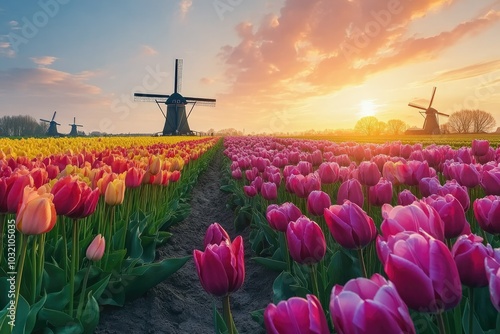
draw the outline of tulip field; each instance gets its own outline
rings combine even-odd
[[[350,140],[262,137],[191,138],[187,137],[113,137],[103,138],[0,139],[0,333],[93,333],[99,322],[101,309],[106,306],[122,307],[170,277],[189,261],[193,261],[200,288],[215,299],[212,315],[214,333],[249,333],[234,318],[230,300],[247,284],[246,267],[250,261],[275,272],[271,298],[263,309],[252,310],[252,318],[268,333],[497,333],[500,326],[500,152],[499,140],[463,137],[455,143],[417,140],[371,142]],[[231,236],[220,223],[206,220],[198,238],[200,243],[190,256],[157,260],[157,248],[168,246],[172,226],[182,223],[190,211],[190,192],[217,154],[224,156],[220,190],[228,195],[227,207],[234,211],[234,229],[243,235]]]

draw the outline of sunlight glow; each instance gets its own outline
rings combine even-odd
[[[375,116],[377,112],[377,106],[374,102],[374,100],[364,100],[359,103],[359,110],[358,115],[361,117],[371,116]]]

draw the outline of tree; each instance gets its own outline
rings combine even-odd
[[[366,135],[370,136],[371,135],[378,135],[384,130],[385,124],[384,122],[380,122],[376,117],[372,116],[367,116],[358,120],[356,124],[354,129],[357,133]]]
[[[495,126],[496,122],[494,118],[490,113],[480,110],[472,110],[473,130],[474,133],[487,132],[491,131]]]
[[[48,127],[45,123],[39,122],[33,117],[28,115],[21,115],[17,116],[4,116],[0,118],[0,135],[5,136],[41,136],[46,132]]]
[[[386,133],[392,135],[396,135],[403,134],[409,126],[403,121],[398,119],[392,119],[387,122]]]
[[[457,112],[452,113],[448,121],[450,128],[456,132],[461,133],[473,133],[486,132],[490,131],[495,127],[496,123],[494,117],[489,113],[478,109],[472,110],[468,109],[464,109]]]
[[[448,120],[448,124],[451,129],[455,132],[462,133],[469,133],[472,127],[473,120],[472,119],[472,114],[470,110],[465,110],[465,109],[460,111],[452,113],[450,116]]]

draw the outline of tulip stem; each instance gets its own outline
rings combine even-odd
[[[439,333],[442,334],[446,334],[446,330],[444,322],[443,313],[443,311],[438,311],[436,315],[439,328]]]
[[[361,269],[363,276],[363,277],[367,278],[367,272],[366,267],[364,261],[363,249],[362,248],[358,248],[358,253],[360,264]]]
[[[92,264],[92,262],[90,262],[85,275],[83,283],[82,289],[78,306],[76,318],[78,319],[80,318],[83,306],[88,279],[90,272]]]
[[[223,309],[224,319],[226,323],[228,329],[228,333],[231,334],[236,334],[235,327],[235,326],[231,312],[230,308],[230,304],[229,295],[227,295],[223,297]]]
[[[18,302],[20,291],[21,281],[22,279],[23,271],[25,260],[27,249],[28,240],[26,235],[22,234],[21,235],[21,248],[22,246],[19,265],[17,269],[17,274],[15,292],[15,303],[16,313],[17,311]]]
[[[473,287],[469,287],[469,332],[467,333],[471,334],[473,333],[473,329],[474,311],[474,289]]]
[[[72,252],[71,264],[70,277],[70,293],[69,310],[69,314],[72,318],[73,317],[73,313],[74,293],[74,281],[76,268],[76,264],[78,255],[78,240],[77,242],[78,236],[78,224],[74,223],[73,225],[73,229]]]
[[[315,264],[311,264],[309,267],[309,268],[311,271],[311,278],[313,290],[313,294],[317,296],[319,300],[320,298],[321,300],[321,296],[319,293],[318,282],[316,268]]]
[[[291,273],[292,271],[292,265],[288,248],[288,243],[286,237],[285,232],[277,232],[280,234],[279,237],[281,240],[281,246],[283,254],[283,256],[285,259],[287,267],[287,271]]]

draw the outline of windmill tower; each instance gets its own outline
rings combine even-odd
[[[71,132],[70,130],[69,136],[78,136],[78,132],[77,127],[83,127],[83,125],[80,125],[76,124],[76,117],[74,117],[74,122],[73,124],[69,124],[71,127]]]
[[[183,63],[182,59],[175,59],[174,92],[170,95],[165,95],[141,93],[134,93],[134,100],[139,101],[155,101],[160,109],[160,110],[165,118],[164,126],[162,132],[163,135],[192,135],[195,133],[189,128],[188,119],[195,105],[208,106],[215,106],[216,99],[189,97],[185,97],[180,94],[182,82],[182,69]],[[160,103],[166,104],[166,114],[161,107]],[[188,114],[186,111],[186,107],[188,104],[192,104]]]
[[[408,105],[415,108],[423,110],[418,112],[425,118],[422,129],[410,129],[405,132],[407,134],[441,134],[439,123],[438,115],[449,117],[449,114],[439,113],[436,109],[432,108],[432,105],[436,91],[436,87],[434,87],[430,101],[428,107],[423,107],[413,103],[409,103]]]
[[[40,121],[44,122],[49,123],[49,127],[46,133],[47,136],[58,136],[60,135],[57,130],[57,125],[61,125],[55,121],[56,111],[55,111],[51,120],[50,121],[45,119],[40,119]]]

